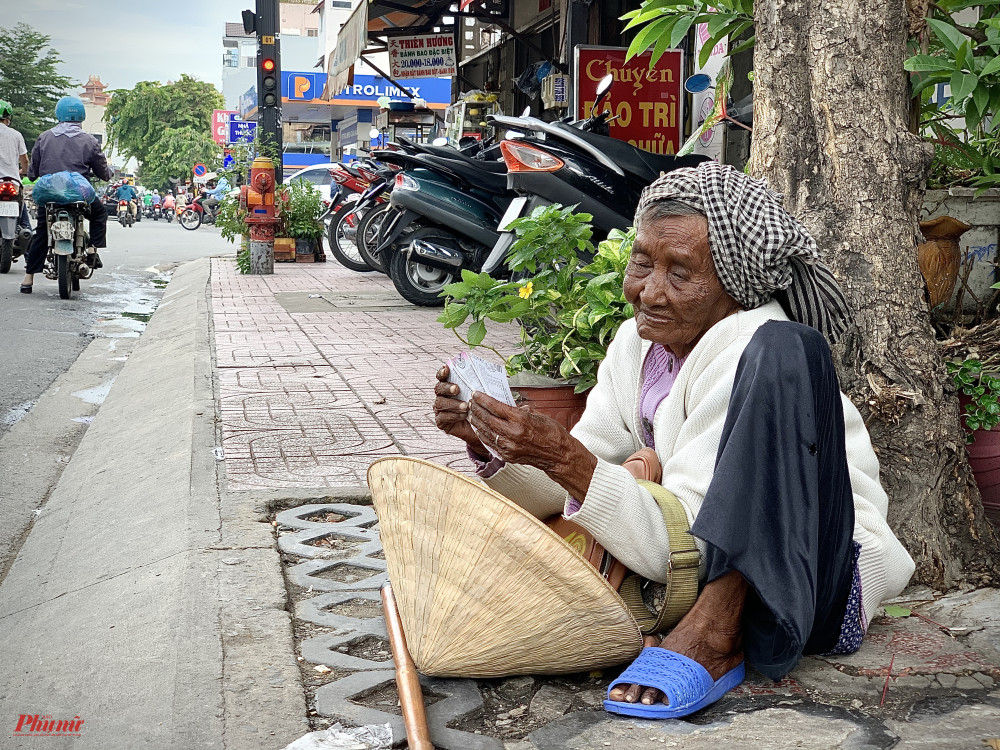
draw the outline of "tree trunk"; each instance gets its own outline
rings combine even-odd
[[[932,329],[917,262],[917,222],[932,150],[909,130],[909,88],[903,69],[909,20],[904,0],[833,3],[822,0],[757,0],[756,14],[754,139],[749,169],[785,195],[785,207],[808,226],[856,313],[857,328],[847,335],[835,351],[843,388],[863,413],[881,463],[881,479],[890,499],[888,520],[917,563],[916,580],[942,590],[963,583],[996,583],[1000,550],[996,533],[984,518],[981,502],[968,467],[957,399],[945,391],[947,377]]]

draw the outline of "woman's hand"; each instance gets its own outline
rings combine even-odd
[[[576,498],[584,499],[598,460],[559,423],[553,419],[524,408],[511,407],[481,392],[476,392],[469,403],[469,423],[474,427],[480,441],[491,448],[507,462],[529,465],[541,469]]]
[[[472,428],[469,421],[469,404],[458,398],[459,388],[456,384],[448,382],[450,370],[446,364],[437,372],[436,376],[438,381],[435,386],[435,400],[433,406],[436,426],[445,433],[459,438],[465,441],[470,449],[485,460],[489,460],[490,454]]]

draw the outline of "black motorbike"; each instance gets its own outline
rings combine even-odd
[[[442,145],[428,146],[405,143],[410,153],[381,153],[379,158],[405,168],[395,178],[390,200],[377,232],[378,244],[377,252],[400,295],[412,303],[423,306],[438,306],[444,303],[439,293],[465,269],[478,272],[499,238],[496,227],[514,195],[507,187],[504,164],[497,159],[499,152],[495,147],[476,145],[462,150]]]
[[[515,238],[514,233],[506,229],[513,220],[528,215],[538,206],[557,204],[576,207],[579,211],[592,214],[596,234],[605,235],[612,229],[625,229],[631,225],[641,192],[664,172],[695,165],[707,159],[704,155],[676,156],[654,154],[609,136],[610,112],[595,112],[610,91],[613,81],[609,74],[598,86],[598,96],[590,117],[580,121],[545,122],[532,117],[492,116],[488,118],[495,127],[509,128],[500,147],[507,169],[507,186],[518,194],[499,224],[501,235],[482,268],[489,273],[500,266]]]

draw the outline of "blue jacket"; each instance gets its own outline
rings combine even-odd
[[[135,188],[131,185],[126,184],[119,187],[116,193],[116,198],[119,200],[131,201],[136,199],[137,195]]]
[[[207,194],[217,199],[221,200],[225,195],[229,193],[231,189],[230,185],[225,177],[221,177],[218,182],[216,188],[207,191]]]

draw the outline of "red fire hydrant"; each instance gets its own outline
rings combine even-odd
[[[275,189],[276,185],[274,165],[271,159],[264,157],[256,157],[252,163],[248,184],[241,187],[240,198],[240,205],[247,213],[245,222],[248,226],[250,241],[251,274],[272,274],[274,262],[274,242],[275,230],[278,223],[275,204]]]

